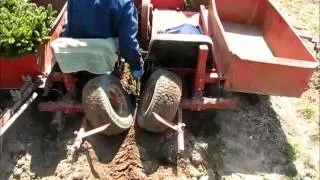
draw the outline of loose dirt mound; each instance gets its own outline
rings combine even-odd
[[[143,168],[138,148],[136,143],[135,130],[136,126],[132,126],[129,131],[126,138],[120,148],[114,159],[112,161],[109,166],[111,172],[110,176],[114,179],[130,179],[135,180],[142,179],[146,179],[146,175],[143,172]]]

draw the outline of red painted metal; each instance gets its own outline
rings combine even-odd
[[[37,75],[48,75],[50,72],[54,64],[52,53],[50,47],[50,42],[58,37],[61,30],[62,30],[64,23],[64,16],[66,9],[66,0],[34,0],[32,1],[40,5],[44,5],[50,3],[52,4],[54,9],[58,10],[59,13],[55,21],[50,34],[51,38],[48,42],[44,42],[42,46],[39,47],[38,53],[32,54],[27,54],[21,57],[18,57],[12,60],[4,59],[6,58],[0,59],[0,89],[14,89],[18,88],[23,84],[23,80],[20,78],[24,75],[29,75],[35,79]]]
[[[140,34],[141,44],[142,48],[147,49],[149,41],[151,30],[150,20],[152,11],[152,5],[150,2],[150,0],[142,0],[141,5],[141,9],[140,26]]]
[[[201,95],[202,97],[202,91],[203,91],[206,78],[206,71],[205,73],[208,56],[208,53],[209,49],[207,45],[200,45],[199,48],[198,54],[196,71],[195,75],[194,84],[194,96],[200,97]]]
[[[135,6],[138,8],[140,8],[142,0],[134,0]]]
[[[55,82],[53,81],[57,81],[64,82],[64,84],[67,90],[69,91],[73,90],[76,86],[76,82],[77,82],[76,78],[75,78],[73,73],[68,73],[54,72],[50,77],[50,81]]]
[[[216,70],[208,70],[207,68],[205,75],[205,84],[215,84],[221,82],[223,82],[225,79],[223,77],[219,77],[219,75]],[[179,75],[180,76],[184,76],[191,75],[196,72],[196,70],[192,68],[162,68],[171,71]]]
[[[205,83],[211,84],[215,84],[220,82],[218,81],[222,81],[225,79],[223,78],[219,78],[219,77],[218,73],[212,72],[214,73],[206,73]]]
[[[65,86],[68,91],[70,91],[74,89],[75,89],[76,85],[76,80],[73,75],[74,74],[71,74],[67,73],[69,74],[64,74],[64,76],[63,81]]]
[[[292,96],[297,97],[301,95],[304,90],[308,87],[308,82],[318,63],[284,18],[280,14],[270,1],[264,0],[257,1],[249,0],[236,1],[232,0],[210,0],[208,22],[210,35],[214,40],[215,46],[215,58],[217,66],[226,79],[224,87],[226,90],[233,91],[273,95]],[[264,55],[262,51],[259,58],[252,56],[252,51],[246,51],[241,46],[241,52],[235,51],[229,36],[224,27],[224,22],[231,22],[246,28],[249,25],[253,25],[259,29],[262,33],[262,38],[272,53],[272,57]],[[245,43],[251,43],[253,48],[256,44],[252,41],[242,42]]]
[[[184,0],[151,0],[152,4],[153,4],[154,8],[161,9],[182,9],[184,6],[185,5]],[[134,2],[136,6],[137,7],[141,7],[142,1],[144,0],[135,0]]]
[[[232,99],[218,98],[199,97],[195,97],[191,99],[183,99],[180,105],[180,107],[184,109],[188,109],[193,110],[200,111],[208,109],[228,109],[235,108],[236,106],[235,100]]]
[[[161,9],[181,9],[183,8],[185,3],[184,0],[151,0],[154,8]]]
[[[66,102],[42,102],[44,103],[39,103],[38,106],[39,111],[48,112],[53,112],[58,111],[66,113],[74,113],[83,112],[83,108],[81,104],[72,103]]]

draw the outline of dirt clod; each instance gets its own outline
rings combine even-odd
[[[191,162],[196,166],[197,166],[204,162],[204,158],[202,157],[201,153],[195,150],[193,150],[191,156]]]
[[[19,178],[23,172],[23,169],[22,168],[18,168],[13,171],[13,175],[15,178]]]
[[[209,176],[207,175],[203,176],[202,176],[198,179],[201,180],[209,180]]]
[[[17,163],[17,167],[22,167],[25,163],[25,158],[20,158],[22,159],[19,159]]]
[[[80,172],[75,172],[71,175],[71,179],[74,180],[82,180],[83,178],[83,174]]]

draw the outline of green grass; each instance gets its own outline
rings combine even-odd
[[[312,101],[314,101],[313,98],[315,97],[307,96],[301,98],[301,102],[298,107],[298,111],[306,121],[313,122],[318,122],[319,120],[319,107]]]
[[[296,148],[298,147],[295,143],[295,146],[294,146],[288,142],[287,142],[283,144],[282,147],[282,152],[284,153],[288,160],[293,161],[295,161],[297,159],[299,152],[297,151],[300,151]]]
[[[320,131],[319,124],[315,125],[315,129],[314,127],[310,135],[310,138],[313,142],[318,143],[320,142]]]
[[[296,161],[302,162],[305,168],[312,174],[309,174],[313,177],[318,177],[316,171],[318,168],[317,164],[315,160],[313,159],[312,158],[310,154],[308,154],[305,148],[301,142],[296,139],[290,139],[289,142],[284,143],[282,146],[282,151],[289,161],[295,162]],[[287,174],[287,178],[290,179],[299,179],[299,175],[297,171],[294,168],[293,170],[288,173],[290,174]]]
[[[319,18],[320,20],[319,0],[279,0],[281,4],[289,10],[292,15],[293,15],[305,25],[307,29],[312,31],[314,35],[319,35],[320,27]]]

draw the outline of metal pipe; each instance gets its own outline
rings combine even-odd
[[[178,131],[178,129],[177,125],[175,125],[171,123],[168,122],[156,113],[152,112],[156,120],[161,123],[174,130],[174,131]]]
[[[85,131],[85,130],[86,120],[87,122],[86,118],[83,118],[83,120],[80,128],[79,131],[75,131],[74,134],[78,135],[77,136],[75,139],[75,141],[73,145],[73,146],[75,150],[79,149],[82,143],[81,133],[82,135]]]
[[[212,98],[204,97],[200,98],[194,97],[196,98],[188,99],[183,99],[181,102],[180,107],[184,109],[196,110],[201,111],[199,110],[214,109],[231,109],[236,107],[236,103],[234,99],[224,98]]]
[[[73,147],[76,149],[79,149],[83,141],[83,139],[90,136],[101,132],[107,129],[111,124],[109,123],[100,127],[93,129],[89,131],[85,132],[85,128],[86,120],[85,118],[82,123],[81,127],[78,132],[77,130],[75,133],[77,136],[74,143]]]
[[[182,110],[183,109],[179,108],[178,113],[178,124],[177,131],[178,129],[177,133],[178,132],[177,138],[178,148],[178,153],[179,153],[183,152],[185,148],[184,147],[184,129],[185,125],[182,120]]]
[[[3,124],[1,125],[3,125],[0,130],[0,136],[2,136],[6,131],[15,121],[27,108],[37,97],[38,95],[37,93],[33,93],[31,97],[20,107],[16,113],[11,117],[10,118],[8,121]]]
[[[83,133],[82,136],[82,138],[85,138],[90,136],[101,132],[107,129],[110,125],[110,123],[107,124],[102,126],[91,130]]]
[[[155,118],[161,123],[172,129],[177,132],[177,139],[178,149],[178,153],[180,153],[184,151],[184,129],[185,125],[182,120],[182,110],[183,109],[179,108],[178,113],[178,125],[173,125],[172,123],[168,122],[156,113],[152,112]]]

